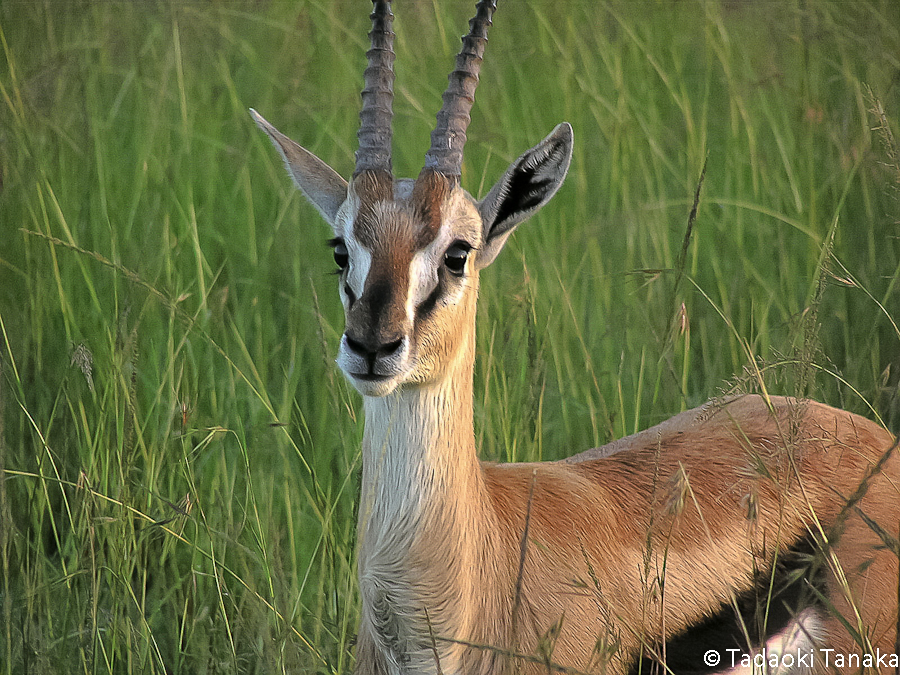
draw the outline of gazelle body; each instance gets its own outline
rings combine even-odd
[[[475,200],[458,184],[465,132],[493,6],[481,1],[451,79],[423,171],[416,180],[396,179],[391,174],[392,18],[387,3],[375,2],[356,171],[349,182],[253,113],[285,159],[294,181],[330,224],[347,324],[336,361],[364,398],[365,417],[358,554],[362,615],[357,646],[357,673],[457,673],[546,672],[550,663],[584,672],[631,673],[657,660],[677,673],[729,669],[753,648],[765,645],[802,654],[821,646],[843,654],[893,651],[897,625],[898,555],[891,549],[900,519],[900,464],[891,434],[864,418],[808,401],[752,396],[707,404],[634,436],[560,462],[505,465],[480,463],[476,453],[472,409],[476,303],[480,270],[491,263],[515,227],[550,199],[564,179],[572,153],[572,129],[564,123],[516,161],[483,200]],[[722,661],[704,664],[703,653],[715,648]],[[824,654],[816,652],[812,668],[822,669]]]

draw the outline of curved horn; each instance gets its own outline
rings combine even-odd
[[[383,170],[391,173],[392,112],[394,74],[393,69],[394,56],[393,47],[394,34],[392,28],[393,15],[390,8],[390,0],[385,1],[373,0],[372,27],[370,34],[371,48],[367,53],[368,65],[364,73],[364,88],[362,92],[362,107],[360,112],[359,149],[356,154],[356,165],[354,176],[366,171]]]
[[[478,81],[492,15],[496,8],[496,0],[480,0],[476,6],[476,15],[469,23],[470,31],[462,40],[463,44],[456,62],[456,69],[450,74],[448,87],[443,96],[443,105],[437,116],[437,124],[431,136],[432,140],[431,147],[426,155],[425,168],[433,169],[447,176],[460,177],[463,151],[466,140],[466,129],[470,120],[470,114]]]

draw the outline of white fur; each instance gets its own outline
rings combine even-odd
[[[817,665],[821,666],[818,648],[823,644],[825,633],[819,610],[812,608],[806,608],[799,613],[785,629],[769,638],[763,650],[757,650],[748,655],[752,661],[749,667],[743,666],[739,663],[745,655],[722,654],[722,662],[727,668],[722,675],[807,675],[815,671]],[[737,661],[737,665],[730,667],[733,658]],[[808,662],[812,667],[807,667]]]
[[[450,245],[459,237],[445,221],[441,226],[437,237],[427,246],[416,253],[413,257],[410,267],[410,282],[407,296],[406,307],[407,317],[411,325],[414,320],[416,308],[427,299],[438,283],[438,271],[444,260],[444,256]],[[460,284],[458,288],[442,298],[441,302],[445,304],[454,304],[459,301],[464,293],[464,285]]]
[[[371,268],[372,256],[371,252],[360,243],[353,234],[352,228],[348,228],[343,236],[344,242],[349,254],[349,267],[346,278],[346,282],[357,298],[361,297]],[[341,289],[342,300],[347,304],[347,298],[342,284]]]
[[[402,389],[380,398],[364,397],[366,425],[363,447],[363,469],[361,503],[359,513],[359,563],[363,629],[373,636],[385,657],[391,674],[432,672],[435,666],[433,650],[421,640],[429,631],[428,622],[422,610],[433,579],[419,577],[412,568],[418,539],[423,531],[433,528],[429,523],[436,517],[447,522],[448,513],[434,508],[441,504],[446,480],[462,472],[479,470],[477,463],[458,462],[446,451],[447,443],[459,437],[458,421],[448,408],[448,402],[457,400],[447,381],[431,387]],[[465,551],[454,549],[452,536],[439,554],[449,566],[454,562],[466,568],[469,578],[474,574],[474,563],[464,555]],[[437,645],[445,673],[454,672],[455,654],[460,648],[442,642]],[[460,626],[446,626],[436,623],[433,629],[439,634],[455,634]],[[457,527],[471,520],[472,514],[460,512]],[[399,662],[391,640],[395,641],[407,661]],[[453,589],[440,575],[442,591],[453,594]],[[461,596],[469,599],[474,589],[467,589]],[[391,627],[386,631],[376,629],[379,624]],[[436,614],[431,621],[440,622]]]

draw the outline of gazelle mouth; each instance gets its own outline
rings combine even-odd
[[[380,375],[372,373],[349,373],[349,375],[355,379],[368,382],[380,382],[385,381],[391,379],[392,376],[386,375]]]
[[[382,375],[371,373],[356,373],[344,371],[351,385],[362,395],[368,397],[380,397],[385,396],[394,391],[399,384],[399,379],[397,375]]]

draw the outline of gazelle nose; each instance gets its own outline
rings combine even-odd
[[[377,359],[387,358],[395,354],[401,349],[403,342],[402,338],[389,341],[383,341],[375,339],[368,339],[358,340],[346,333],[345,338],[347,347],[358,355],[366,359],[371,368]]]

